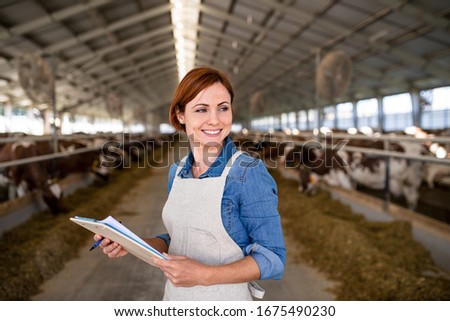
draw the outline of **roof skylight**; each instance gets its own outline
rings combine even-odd
[[[195,62],[197,35],[197,31],[199,16],[199,8],[200,0],[171,0],[172,7],[171,12],[172,23],[174,36],[178,70],[178,74],[179,82],[183,78],[188,71],[194,67]]]

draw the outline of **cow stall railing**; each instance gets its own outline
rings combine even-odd
[[[106,141],[104,144],[100,145],[78,148],[71,151],[53,152],[48,154],[25,158],[12,161],[0,162],[0,170],[5,168],[49,160],[71,156],[72,155],[96,151],[103,149],[107,143],[112,141]],[[54,136],[12,136],[10,137],[6,137],[0,138],[0,145],[8,143],[14,143],[20,141],[30,142],[45,141],[52,141]],[[109,136],[99,135],[61,135],[57,137],[58,141],[65,140],[72,140],[76,141],[79,140],[94,139],[98,138],[103,139],[109,139]],[[122,142],[126,142],[124,138]]]
[[[112,165],[111,158],[103,153],[113,153],[117,157],[121,157],[121,153],[115,151],[123,145],[135,142],[131,136],[125,135],[116,140],[110,135],[101,135],[63,135],[59,136],[58,141],[69,140],[86,145],[73,149],[60,151],[55,153],[51,151],[47,153],[30,157],[22,158],[0,162],[0,170],[22,166],[31,165],[34,163],[47,162],[54,160],[63,159],[63,164],[65,164],[64,159],[87,153],[97,153],[101,150],[107,169],[117,168],[116,163],[131,161],[129,158],[124,156],[122,160],[115,160]],[[7,202],[2,202],[0,209],[0,236],[5,231],[14,227],[30,218],[35,212],[43,210],[46,204],[42,200],[42,192],[38,190],[20,197],[9,198]],[[63,173],[63,178],[57,180],[60,187],[64,187],[64,193],[71,193],[80,187],[83,187],[92,183],[99,175],[106,179],[105,171],[98,169],[94,169],[95,175],[87,172]],[[53,137],[49,136],[15,136],[0,138],[0,144],[6,146],[14,143],[52,141]],[[95,146],[88,146],[92,143],[95,143],[95,139],[100,139]],[[49,185],[55,183],[51,175],[48,179],[52,180]],[[99,158],[99,164],[102,168],[102,162]],[[149,136],[144,141],[148,141]]]
[[[14,166],[18,166],[32,163],[45,161],[60,158],[67,157],[72,155],[90,152],[99,150],[103,148],[103,144],[102,146],[95,146],[87,147],[76,149],[72,151],[66,151],[48,154],[42,155],[26,158],[10,161],[0,162],[0,169],[2,169]]]
[[[26,194],[22,197],[12,198],[1,204],[0,221],[0,235],[20,224],[28,220],[33,214],[42,210],[49,206],[42,201],[43,194],[41,191],[34,191]],[[70,157],[73,155],[91,152],[96,152],[102,148],[102,146],[91,146],[77,149],[70,151],[63,151],[8,161],[0,162],[0,170],[24,165]],[[69,176],[59,182],[60,187],[64,186],[64,193],[70,193],[79,188],[90,184],[94,178],[90,175],[83,175],[79,174]],[[52,137],[25,136],[23,137],[11,137],[0,139],[1,143],[14,143],[20,141],[34,142],[39,141],[51,141]],[[62,137],[62,139],[73,139],[76,137],[72,136],[70,137]],[[77,138],[86,138],[86,136],[77,136]]]
[[[288,144],[293,147],[300,147],[304,146],[329,149],[335,149],[335,145],[327,143],[327,139],[349,141],[353,140],[382,141],[385,150],[362,147],[346,146],[345,144],[338,149],[349,152],[358,152],[366,155],[369,157],[376,157],[384,159],[386,164],[385,169],[384,194],[384,210],[387,211],[391,202],[389,181],[391,169],[390,167],[391,159],[395,158],[426,163],[435,163],[447,166],[450,166],[450,158],[438,158],[434,156],[416,155],[393,151],[388,150],[391,143],[407,142],[421,144],[429,142],[433,143],[450,144],[450,137],[445,136],[421,138],[387,135],[378,135],[370,136],[358,134],[345,134],[328,132],[315,135],[312,133],[302,133],[298,135],[286,134],[278,131],[274,133],[249,133],[239,138],[251,141],[251,140],[281,144]]]
[[[387,211],[391,201],[390,194],[391,196],[389,182],[390,182],[391,160],[392,158],[403,159],[414,161],[434,163],[450,166],[450,158],[442,158],[420,155],[414,155],[398,152],[388,150],[391,142],[401,142],[422,144],[425,143],[435,143],[450,144],[450,137],[443,136],[437,137],[414,137],[390,135],[382,135],[370,136],[359,134],[342,134],[338,133],[334,134],[321,133],[319,136],[321,141],[322,141],[332,136],[333,139],[350,140],[354,139],[372,141],[383,141],[384,145],[384,150],[373,149],[360,147],[344,146],[343,149],[345,151],[362,153],[369,156],[376,157],[380,157],[384,158],[386,164],[385,171],[384,204],[384,210]]]
[[[53,136],[45,135],[39,136],[31,135],[27,135],[17,134],[19,135],[15,135],[8,137],[1,137],[0,140],[0,144],[17,142],[19,140],[24,141],[28,141],[32,142],[37,141],[51,141],[53,140]],[[103,135],[59,135],[58,137],[58,141],[63,140],[71,140],[84,139],[101,138],[105,138],[105,136]]]

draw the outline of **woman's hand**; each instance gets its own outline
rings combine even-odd
[[[210,285],[209,281],[209,277],[212,267],[198,262],[192,259],[183,256],[169,255],[165,253],[163,254],[169,258],[169,260],[165,260],[157,258],[152,259],[155,264],[161,269],[174,286],[179,287],[190,287],[198,285]]]
[[[115,242],[113,242],[109,239],[108,238],[104,238],[100,235],[99,234],[95,234],[94,236],[94,240],[97,241],[101,239],[100,247],[103,248],[103,252],[111,258],[116,258],[121,257],[129,253],[127,251],[121,247],[121,245]]]

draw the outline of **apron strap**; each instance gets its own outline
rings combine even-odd
[[[184,166],[186,162],[188,156],[186,156],[182,159],[181,160],[178,166],[176,171],[175,178],[176,178],[181,170]]]
[[[226,177],[228,174],[235,161],[243,152],[242,151],[238,151],[234,153],[226,165],[222,173],[221,177]]]

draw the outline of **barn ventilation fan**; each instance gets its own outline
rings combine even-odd
[[[110,92],[105,95],[105,98],[106,108],[110,116],[114,118],[121,118],[122,114],[122,101],[120,97],[120,96],[115,93]]]
[[[35,103],[42,104],[42,103],[51,104],[54,90],[54,78],[51,66],[47,61],[39,55],[30,53],[26,53],[17,58],[17,66],[19,82],[21,86],[29,98]]]
[[[254,115],[262,114],[265,111],[267,103],[266,95],[260,90],[258,90],[251,95],[250,100],[250,105],[253,116]]]
[[[351,80],[352,74],[352,63],[350,57],[342,51],[332,51],[325,56],[318,65],[316,77],[316,88],[317,92],[320,97],[332,102],[336,98],[344,94],[347,90]]]
[[[147,116],[147,112],[145,106],[141,105],[137,107],[136,107],[133,112],[134,119],[137,121],[141,121],[145,120]]]

